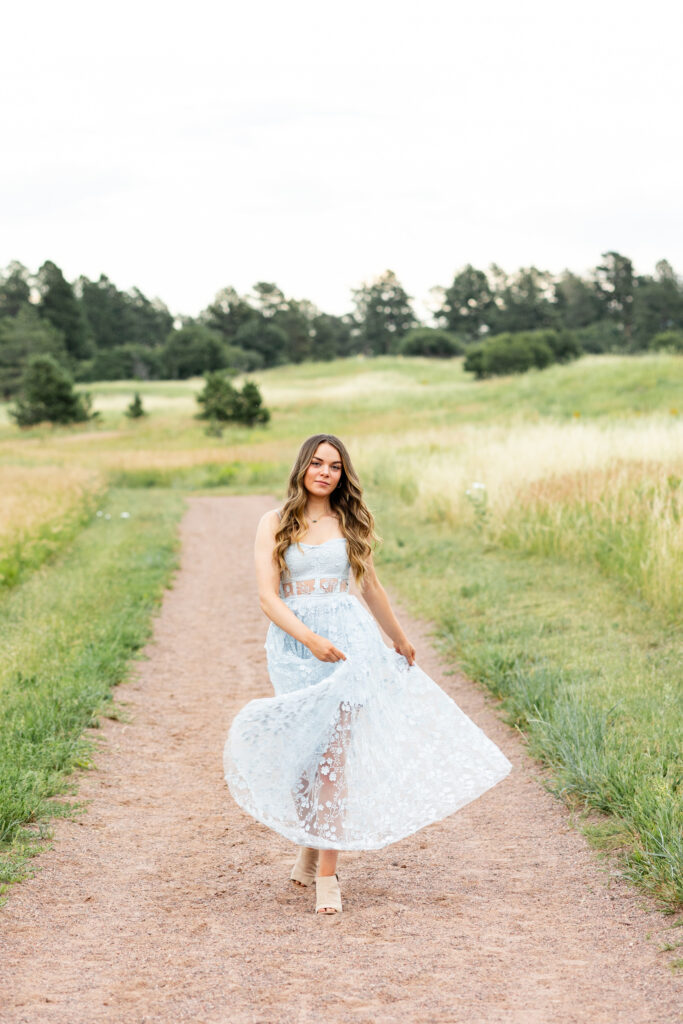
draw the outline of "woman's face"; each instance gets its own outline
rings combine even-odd
[[[311,496],[325,497],[333,491],[342,476],[342,462],[340,454],[337,449],[327,442],[322,442],[317,448],[306,471],[303,482],[305,488]]]

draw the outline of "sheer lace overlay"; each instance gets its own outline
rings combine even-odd
[[[315,632],[330,639],[346,656],[346,661],[320,662],[306,647],[274,624],[269,625],[265,647],[274,696],[250,701],[235,717],[224,749],[225,778],[236,802],[255,818],[300,845],[338,849],[378,849],[456,811],[504,778],[512,767],[505,756],[428,675],[385,644],[373,618],[348,590],[349,564],[343,537],[318,545],[291,546],[285,555],[290,572],[281,582],[281,595],[293,612]]]
[[[349,588],[348,580],[342,579],[335,577],[324,577],[307,580],[285,581],[281,583],[281,596],[284,598],[319,592],[320,593],[325,593],[348,592]]]

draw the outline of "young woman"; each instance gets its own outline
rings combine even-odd
[[[499,749],[416,664],[415,651],[396,618],[373,566],[374,519],[363,499],[361,487],[344,444],[333,435],[317,434],[304,441],[290,475],[287,496],[282,508],[265,513],[256,531],[255,560],[261,607],[271,621],[265,646],[274,696],[250,701],[234,719],[224,749],[225,778],[236,802],[252,816],[300,846],[290,878],[300,886],[316,883],[317,913],[341,913],[337,866],[338,851],[379,849],[453,813],[505,777],[512,766]],[[351,573],[371,613],[348,590]],[[384,643],[376,622],[393,641],[393,650]]]

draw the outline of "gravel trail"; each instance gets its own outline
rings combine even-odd
[[[445,674],[427,630],[395,602],[398,616],[417,649],[419,663],[494,740],[514,764],[508,778],[457,814],[379,852],[341,854],[339,866],[345,913],[339,918],[315,917],[313,890],[298,890],[287,880],[294,853],[288,842],[246,816],[231,800],[222,775],[222,748],[231,720],[247,699],[270,694],[263,647],[267,622],[258,606],[252,571],[252,539],[257,519],[276,503],[265,496],[191,498],[181,528],[183,561],[155,623],[154,637],[117,696],[131,715],[129,723],[105,720],[98,731],[97,768],[80,774],[78,795],[90,804],[78,821],[56,821],[53,846],[38,858],[39,873],[13,888],[0,915],[0,1019],[3,1024],[157,1024],[318,1024],[461,1024],[670,1024],[682,1021],[683,985],[666,965],[673,955],[660,948],[682,932],[611,872],[570,826],[568,812],[541,787],[542,771],[528,758],[516,734],[500,721],[493,702],[462,676]]]

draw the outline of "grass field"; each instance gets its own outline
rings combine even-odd
[[[75,465],[65,468],[54,464],[26,466],[0,463],[0,589],[15,585],[26,575],[68,543],[90,516],[98,500],[105,490],[104,476],[95,470]]]
[[[338,433],[350,447],[385,541],[377,556],[384,577],[421,613],[432,618],[446,652],[503,700],[508,715],[549,768],[549,786],[575,807],[591,811],[584,825],[598,846],[618,851],[625,870],[670,910],[683,905],[683,704],[681,619],[683,615],[683,358],[663,355],[585,358],[568,366],[477,383],[462,372],[461,361],[388,358],[284,367],[254,375],[272,412],[272,423],[253,430],[230,426],[221,437],[207,437],[193,398],[203,382],[117,382],[89,386],[102,417],[96,425],[20,432],[0,414],[0,474],[6,483],[0,505],[7,538],[21,536],[27,551],[49,530],[80,514],[77,528],[64,527],[64,544],[21,563],[10,598],[30,619],[32,606],[20,604],[32,586],[55,586],[66,570],[64,556],[76,553],[87,536],[99,537],[96,511],[105,485],[143,503],[152,497],[161,518],[140,543],[166,548],[182,492],[266,492],[279,496],[301,439],[317,431]],[[123,414],[136,389],[151,415],[131,423]],[[25,687],[21,655],[3,685],[17,693]],[[39,656],[30,672],[41,674]]]
[[[63,797],[72,791],[68,776],[72,768],[89,766],[93,743],[82,735],[86,727],[96,725],[100,714],[116,715],[110,689],[125,676],[129,661],[148,636],[151,613],[158,603],[176,558],[176,526],[183,504],[178,496],[112,490],[102,503],[101,516],[95,514],[75,538],[69,550],[62,551],[48,570],[45,566],[20,585],[0,595],[0,856],[0,887],[22,876],[27,856],[39,847],[49,817],[70,812],[75,802]]]

